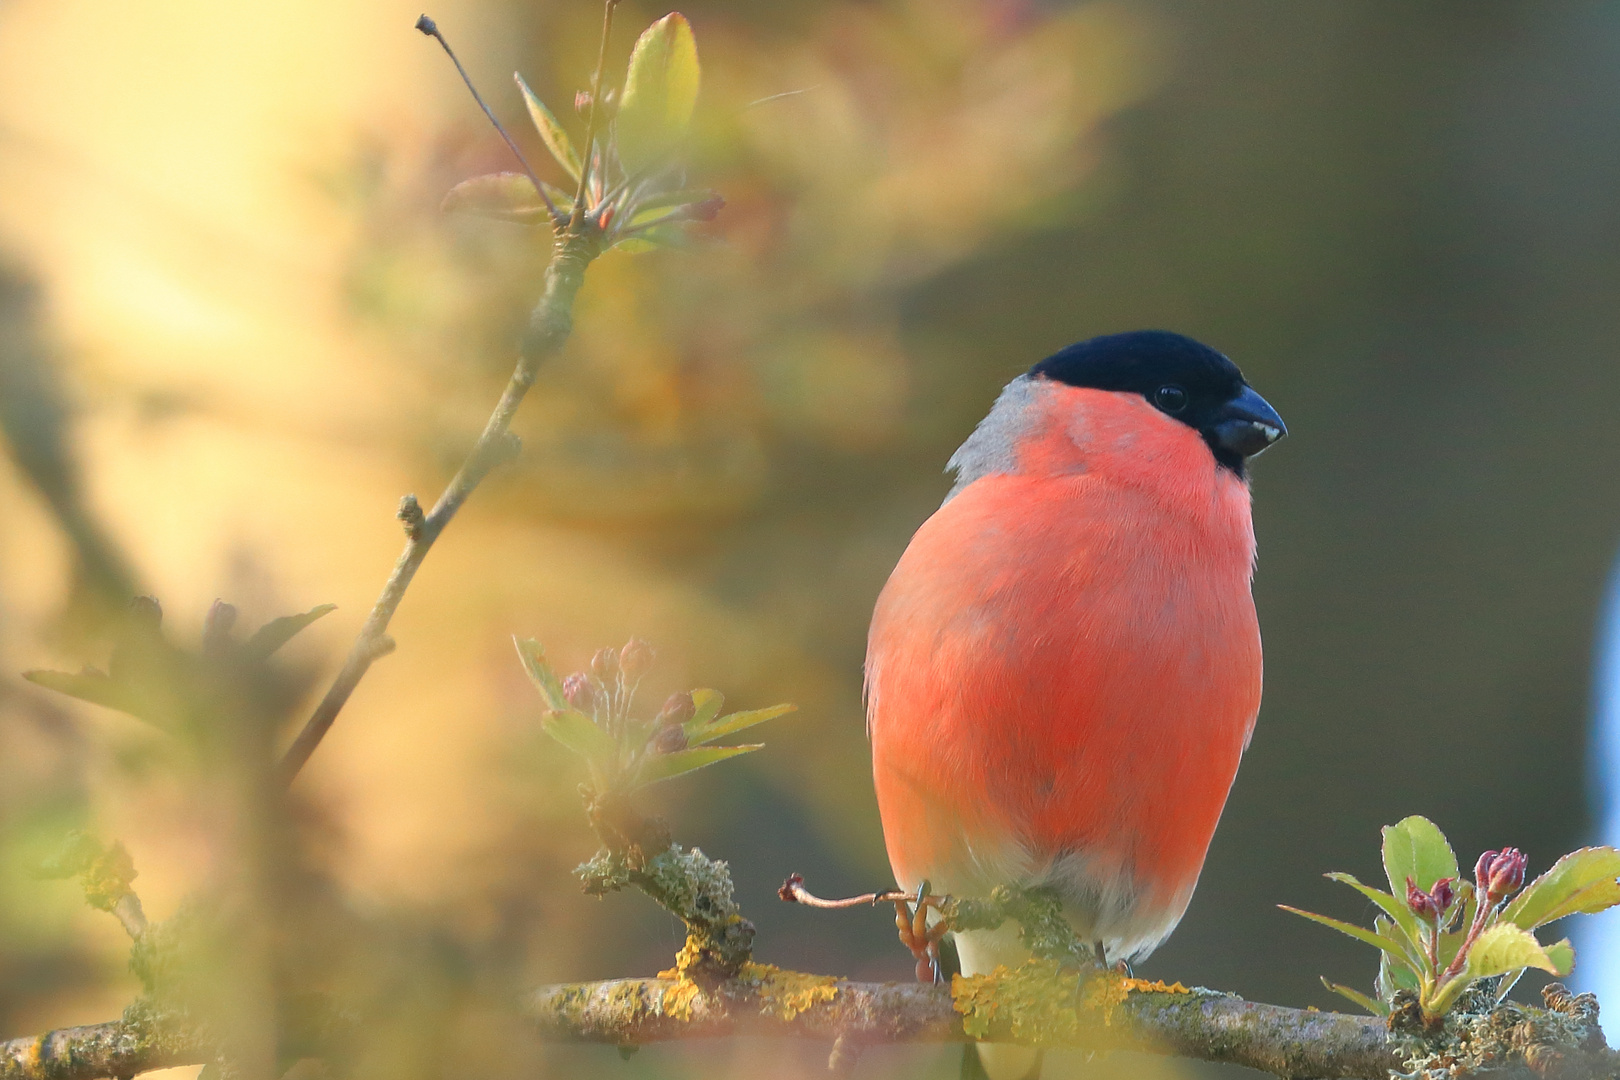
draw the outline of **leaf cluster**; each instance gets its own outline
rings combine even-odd
[[[1483,987],[1498,1002],[1528,967],[1562,976],[1574,969],[1574,950],[1567,939],[1543,946],[1533,931],[1570,914],[1599,912],[1620,903],[1620,851],[1609,847],[1585,848],[1564,856],[1509,901],[1476,873],[1476,882],[1462,880],[1455,854],[1441,830],[1425,817],[1412,816],[1383,829],[1383,861],[1390,892],[1368,886],[1346,872],[1325,875],[1358,891],[1379,909],[1372,928],[1282,905],[1283,909],[1336,930],[1380,950],[1380,970],[1373,996],[1323,979],[1324,985],[1377,1015],[1389,1016],[1397,993],[1414,994],[1425,1024],[1434,1024],[1457,1005],[1469,989]]]
[[[232,605],[217,600],[207,615],[200,649],[188,650],[173,644],[162,632],[162,608],[154,597],[136,597],[104,671],[88,666],[76,673],[41,670],[23,672],[24,679],[78,699],[125,713],[173,735],[205,740],[217,735],[221,718],[246,719],[246,712],[275,714],[296,698],[296,687],[268,667],[269,659],[303,629],[335,609],[335,604],[320,605],[308,611],[270,620],[244,639],[232,636],[237,612]]]
[[[605,125],[592,124],[586,136],[590,144],[581,151],[558,116],[531,90],[520,74],[514,76],[533,124],[555,163],[576,186],[572,193],[518,172],[500,172],[471,178],[454,187],[445,198],[444,209],[520,223],[559,226],[579,211],[603,236],[604,246],[633,251],[683,244],[685,223],[712,219],[724,203],[713,191],[685,189],[678,153],[689,132],[701,82],[701,70],[691,25],[683,15],[671,12],[651,25],[638,39],[630,57],[622,93],[616,100],[597,89],[601,100],[582,99],[588,109],[611,114]]]
[[[709,688],[674,695],[657,716],[642,720],[631,715],[641,673],[628,663],[602,665],[609,670],[577,673],[566,680],[577,689],[572,695],[547,661],[541,643],[532,639],[515,641],[523,666],[548,708],[540,723],[548,735],[586,761],[595,795],[627,795],[636,790],[762,748],[760,743],[722,746],[708,744],[796,710],[790,703],[722,715],[723,694]],[[620,654],[627,656],[638,642],[631,642]]]

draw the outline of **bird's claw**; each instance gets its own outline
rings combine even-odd
[[[926,984],[941,983],[943,979],[939,958],[938,943],[950,929],[949,920],[941,918],[931,926],[927,923],[929,907],[939,908],[941,898],[930,894],[928,881],[924,881],[918,888],[915,900],[895,899],[897,933],[901,942],[911,951],[916,961],[915,973],[918,982]]]

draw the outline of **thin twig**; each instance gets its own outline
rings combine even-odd
[[[542,361],[555,353],[571,333],[571,309],[587,265],[601,250],[601,232],[587,227],[582,233],[571,230],[561,235],[547,273],[545,290],[532,315],[519,362],[475,446],[430,512],[423,515],[406,507],[403,517],[408,542],[332,685],[282,759],[278,770],[281,781],[290,783],[308,760],[373,662],[393,648],[385,631],[415,574],[438,537],[485,476],[498,465],[516,455],[520,443],[507,430]]]
[[[463,66],[432,18],[423,13],[414,26],[420,32],[437,40],[456,68],[473,97],[521,165],[547,209],[554,227],[560,227],[565,219],[548,195],[543,184],[515,142],[495,116],[480,94]]]
[[[796,873],[791,875],[778,890],[778,896],[783,901],[821,909],[846,909],[864,906],[874,906],[880,903],[913,900],[912,894],[898,889],[874,892],[837,900],[823,899],[812,894],[803,886],[803,876]]]
[[[599,168],[594,150],[599,111],[602,107],[602,80],[615,10],[619,0],[605,0],[603,28],[601,34],[597,64],[592,79],[590,105],[588,112],[581,171],[569,225],[570,230],[578,230],[583,222],[588,186],[593,170]]]
[[[541,362],[559,350],[571,332],[573,301],[583,281],[584,269],[602,251],[602,230],[582,216],[583,176],[582,187],[570,224],[557,235],[553,258],[546,272],[545,290],[533,311],[517,365],[481,436],[430,512],[424,515],[412,495],[401,505],[400,514],[408,542],[333,683],[279,763],[278,777],[289,785],[308,760],[371,665],[394,648],[386,630],[416,572],[437,539],[464,502],[493,468],[517,455],[521,445],[508,429],[520,403],[534,382]],[[521,162],[522,155],[497,122],[431,18],[423,14],[416,27],[439,42],[455,64],[481,108],[500,131]],[[599,88],[616,0],[608,0],[595,84]],[[530,169],[529,176],[545,199],[541,184]],[[596,105],[594,97],[590,120],[594,126]]]

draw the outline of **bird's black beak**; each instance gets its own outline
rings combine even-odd
[[[1248,386],[1244,386],[1242,392],[1217,410],[1209,429],[1209,436],[1218,446],[1241,459],[1257,455],[1288,433],[1279,415],[1261,396]]]

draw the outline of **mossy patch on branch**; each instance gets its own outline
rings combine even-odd
[[[951,989],[954,1009],[963,1016],[963,1030],[975,1039],[988,1039],[997,1027],[1019,1043],[1034,1046],[1073,1045],[1085,1032],[1112,1025],[1115,1009],[1133,992],[1191,994],[1184,985],[1122,977],[1115,973],[1065,967],[1054,960],[1035,958],[1012,970],[1000,965],[989,975],[953,977]]]

